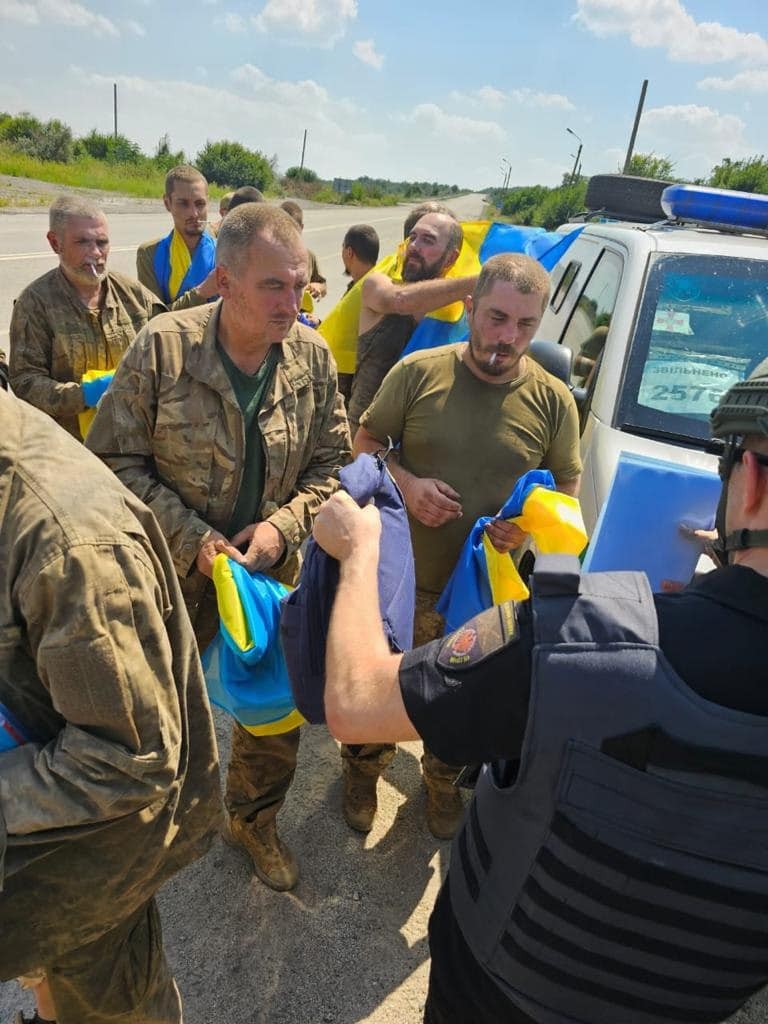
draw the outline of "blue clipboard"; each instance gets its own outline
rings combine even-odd
[[[696,529],[712,529],[721,488],[719,477],[713,472],[623,451],[619,458],[611,486],[583,561],[583,571],[639,570],[647,573],[653,591],[659,590],[663,579],[677,580],[686,583],[691,579],[702,550],[701,544],[680,530],[681,524]]]

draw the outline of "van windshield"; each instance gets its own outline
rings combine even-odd
[[[622,427],[639,433],[662,434],[696,442],[709,440],[709,414],[725,390],[734,383],[745,378],[768,353],[768,261],[697,255],[656,255],[651,262],[626,371],[618,421]]]

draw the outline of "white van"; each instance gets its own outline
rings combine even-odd
[[[654,224],[632,222],[632,179],[605,175],[591,181],[592,209],[600,207],[596,199],[602,186],[612,198],[597,220],[589,220],[552,272],[552,295],[536,338],[555,342],[569,351],[570,383],[580,411],[584,473],[580,497],[587,530],[591,533],[611,483],[620,452],[626,451],[693,466],[716,469],[716,457],[707,451],[710,411],[732,383],[745,378],[768,353],[768,197],[659,183],[655,195],[659,215]],[[649,220],[649,184],[642,178],[640,220]],[[559,230],[570,231],[579,225],[570,223]]]

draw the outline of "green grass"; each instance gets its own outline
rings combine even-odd
[[[158,198],[163,195],[165,172],[152,165],[110,164],[87,157],[80,157],[67,164],[39,160],[16,151],[0,143],[0,174],[36,179],[71,188],[84,188],[114,192],[139,198]],[[210,191],[212,199],[218,198],[225,190],[212,187]],[[21,205],[16,201],[12,205]],[[11,205],[7,202],[0,205]]]

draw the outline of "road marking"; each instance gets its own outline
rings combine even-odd
[[[45,257],[55,257],[55,254],[50,250],[46,252],[5,254],[0,255],[0,262],[6,261],[38,259]],[[134,251],[138,246],[126,246],[122,247],[111,247],[109,252],[114,254]]]

